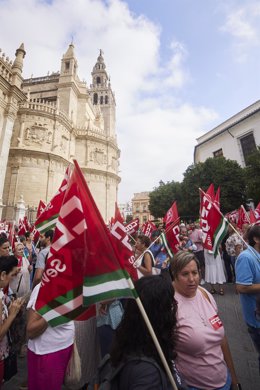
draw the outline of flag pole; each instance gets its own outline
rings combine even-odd
[[[144,320],[150,334],[154,343],[161,360],[165,370],[173,389],[178,390],[171,371],[167,362],[164,355],[155,333],[141,301],[139,297],[135,298],[138,307]],[[134,289],[134,285],[131,278],[128,278],[129,287],[133,290]]]
[[[206,193],[200,188],[199,187],[199,191],[201,191],[207,198],[207,199],[210,203],[219,213],[223,218],[225,221],[233,230],[241,239],[246,246],[258,260],[259,260],[254,252],[251,248],[249,244],[245,241],[243,237],[238,230],[235,229],[235,228],[223,214],[213,201],[212,201],[210,197],[208,197]]]

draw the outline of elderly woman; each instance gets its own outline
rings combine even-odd
[[[176,361],[177,367],[184,378],[190,390],[212,390],[216,389],[220,390],[239,389],[239,386],[234,367],[231,355],[225,335],[223,325],[218,315],[218,311],[216,303],[212,295],[204,289],[199,286],[200,279],[199,264],[194,254],[185,252],[179,252],[174,258],[171,265],[171,269],[173,278],[173,283],[175,290],[175,298],[178,302],[177,321],[177,359]]]
[[[136,254],[138,258],[138,264],[140,261],[140,265],[138,267],[138,271],[139,271],[141,275],[139,276],[145,276],[152,275],[152,268],[153,268],[155,264],[153,253],[148,249],[151,243],[150,238],[144,235],[139,235],[137,238],[135,246],[136,252]]]
[[[16,276],[14,276],[14,277],[10,283],[10,287],[15,295],[16,294],[17,297],[22,297],[26,295],[30,292],[30,271],[32,270],[32,266],[30,264],[28,260],[24,255],[23,253],[24,247],[22,243],[17,242],[15,243],[14,256],[17,258],[18,262],[18,272]]]
[[[1,315],[0,330],[0,388],[3,381],[4,371],[4,359],[8,357],[9,353],[9,346],[7,334],[9,329],[20,310],[23,304],[23,300],[20,298],[12,301],[7,308],[6,301],[6,297],[3,292],[3,288],[6,288],[16,274],[18,261],[14,256],[1,256],[0,259],[0,311]]]

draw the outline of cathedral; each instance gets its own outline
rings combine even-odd
[[[106,69],[103,54],[101,50],[92,72],[92,83],[88,86],[85,81],[80,80],[77,73],[78,65],[74,50],[74,45],[70,44],[66,52],[62,57],[60,71],[42,77],[23,79],[22,71],[26,53],[23,43],[16,51],[14,63],[4,54],[0,53],[0,218],[9,221],[15,220],[15,213],[18,202],[23,199],[30,220],[34,220],[38,204],[40,199],[47,203],[58,190],[67,166],[76,159],[81,167],[92,194],[106,223],[114,215],[115,205],[120,179],[118,175],[120,151],[117,145],[115,126],[115,98]]]

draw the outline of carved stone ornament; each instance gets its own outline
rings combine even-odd
[[[24,138],[25,144],[28,145],[34,143],[34,144],[43,145],[44,143],[49,144],[53,143],[52,142],[52,132],[50,131],[45,127],[46,125],[47,124],[43,125],[35,123],[33,126],[29,127],[26,128]]]
[[[98,165],[101,165],[106,164],[106,155],[104,151],[104,150],[96,148],[96,149],[90,152],[90,161],[92,161]]]

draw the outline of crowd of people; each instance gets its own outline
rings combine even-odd
[[[4,383],[5,363],[12,349],[20,358],[27,354],[28,379],[19,389],[40,390],[61,390],[75,341],[80,355],[82,372],[80,379],[72,389],[97,389],[94,379],[101,361],[109,352],[111,365],[117,374],[111,380],[111,389],[135,390],[148,389],[164,390],[173,388],[172,381],[179,390],[232,390],[241,388],[234,366],[223,324],[219,316],[214,294],[224,295],[224,283],[235,283],[234,293],[240,293],[242,309],[249,333],[259,354],[259,373],[260,369],[260,225],[244,226],[241,232],[233,223],[221,245],[217,257],[203,247],[202,231],[198,223],[181,223],[178,250],[174,255],[169,254],[161,238],[164,228],[161,224],[148,238],[140,232],[132,241],[139,277],[135,284],[135,289],[148,317],[165,359],[164,362],[144,319],[135,299],[117,299],[97,304],[97,316],[86,321],[72,321],[53,327],[34,309],[53,236],[53,230],[48,230],[40,236],[39,242],[35,244],[33,234],[29,232],[19,238],[12,249],[5,233],[0,236],[0,284],[2,321],[0,327],[0,387]]]

